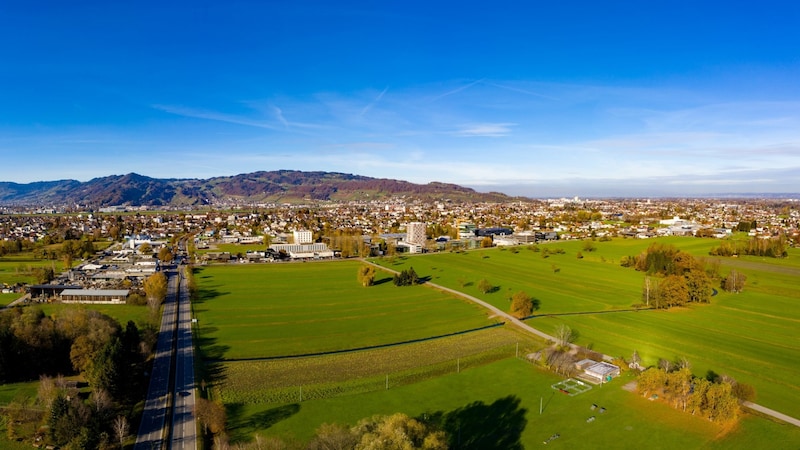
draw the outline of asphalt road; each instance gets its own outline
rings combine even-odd
[[[179,306],[175,374],[175,392],[173,414],[171,448],[176,449],[197,449],[197,427],[193,412],[195,404],[195,384],[194,380],[192,330],[190,296],[188,290],[188,284],[185,278],[181,276],[179,296],[178,300]]]
[[[157,340],[155,358],[153,363],[147,397],[134,450],[150,450],[164,448],[167,413],[171,397],[170,392],[170,381],[173,350],[174,329],[177,312],[176,294],[179,281],[177,276],[170,276],[168,282],[168,291],[165,299],[160,329]]]
[[[165,300],[148,393],[134,450],[173,449],[186,449],[193,450],[197,448],[196,422],[194,417],[195,391],[193,363],[193,347],[191,329],[191,311],[187,280],[176,272],[169,274],[167,296]]]

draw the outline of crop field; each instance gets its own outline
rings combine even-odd
[[[569,314],[629,308],[632,303],[639,303],[644,274],[618,265],[622,256],[639,254],[654,240],[619,240],[596,243],[593,253],[582,250],[583,242],[564,242],[541,244],[539,253],[520,247],[517,253],[500,249],[399,258],[392,263],[387,260],[378,261],[396,270],[413,266],[420,276],[430,276],[432,281],[473,295],[508,310],[507,292],[522,290],[540,301],[541,307],[527,323],[550,334],[558,324],[566,323],[580,335],[577,343],[611,355],[629,357],[635,349],[647,364],[654,364],[659,358],[672,359],[686,357],[692,364],[695,375],[704,376],[710,370],[720,374],[727,374],[756,388],[758,403],[796,417],[800,417],[800,389],[795,376],[800,372],[800,292],[797,282],[800,277],[800,251],[791,248],[789,257],[781,260],[755,257],[720,258],[723,275],[733,266],[748,277],[744,292],[739,294],[719,293],[709,305],[699,305],[666,311],[647,311],[592,314]],[[704,256],[718,241],[709,239],[671,238],[657,241],[672,244],[697,256]],[[498,292],[481,294],[474,285],[480,277],[499,287]],[[547,248],[564,248],[565,253],[542,258],[542,252]],[[561,268],[558,272],[552,271],[551,263]],[[583,259],[575,258],[578,251],[584,255]],[[550,317],[541,315],[564,314]]]
[[[324,398],[383,389],[388,385],[395,386],[408,384],[448,373],[455,372],[478,365],[514,356],[518,353],[523,355],[541,349],[545,344],[514,329],[500,326],[461,335],[385,348],[313,357],[281,359],[277,360],[233,362],[223,364],[223,380],[220,391],[225,404],[281,403],[299,398]]]
[[[293,437],[307,441],[321,423],[340,423],[353,425],[363,418],[378,414],[401,412],[424,420],[444,416],[460,426],[447,428],[450,435],[459,438],[466,448],[537,448],[555,434],[560,436],[548,445],[560,448],[619,448],[638,447],[658,449],[750,449],[754,448],[793,449],[800,440],[800,428],[783,425],[747,415],[734,430],[730,430],[675,410],[661,402],[653,402],[621,389],[626,377],[573,397],[561,394],[550,387],[561,378],[514,358],[508,359],[406,386],[351,396],[289,403],[281,405],[233,405],[228,412],[232,442],[248,442],[255,431],[268,436]],[[607,410],[601,414],[590,408],[594,404]],[[592,415],[596,420],[587,422]]]
[[[377,346],[444,335],[488,326],[494,323],[483,309],[453,296],[421,286],[397,287],[392,284],[390,275],[379,270],[376,276],[376,285],[364,288],[357,282],[356,275],[361,262],[353,261],[340,262],[203,266],[195,275],[199,289],[199,299],[193,304],[198,323],[198,337],[207,358],[231,360],[300,355]]]

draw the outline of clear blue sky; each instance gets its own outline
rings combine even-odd
[[[77,180],[131,172],[159,178],[199,178],[278,169],[334,171],[420,182],[440,181],[531,196],[686,195],[733,192],[800,192],[800,3],[789,1],[662,2],[536,1],[492,2],[371,1],[351,2],[204,1],[68,2],[11,0],[0,3],[0,181]]]

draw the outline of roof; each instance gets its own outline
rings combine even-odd
[[[73,296],[95,296],[99,297],[110,296],[126,296],[129,294],[129,290],[123,290],[83,289],[74,289],[76,290],[71,290],[66,294]]]

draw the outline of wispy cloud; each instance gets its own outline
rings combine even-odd
[[[264,121],[259,121],[228,114],[205,110],[172,105],[164,105],[156,104],[151,106],[158,110],[172,114],[185,117],[203,119],[254,127],[274,130],[279,129],[275,125]]]
[[[438,101],[446,97],[459,93],[476,85],[483,82],[485,79],[481,79],[474,81],[459,87],[443,93],[437,95],[429,100],[429,103],[433,103]]]
[[[462,126],[462,128],[452,134],[456,136],[469,137],[503,137],[509,135],[511,132],[511,128],[517,124],[511,123],[483,123],[481,124],[470,124]]]
[[[288,129],[289,125],[288,121],[284,118],[282,110],[278,107],[273,105],[272,109],[278,121],[283,125],[284,129]]]
[[[363,116],[370,111],[373,107],[379,103],[389,89],[388,86],[382,90],[376,97],[376,98],[362,109],[359,115]]]

